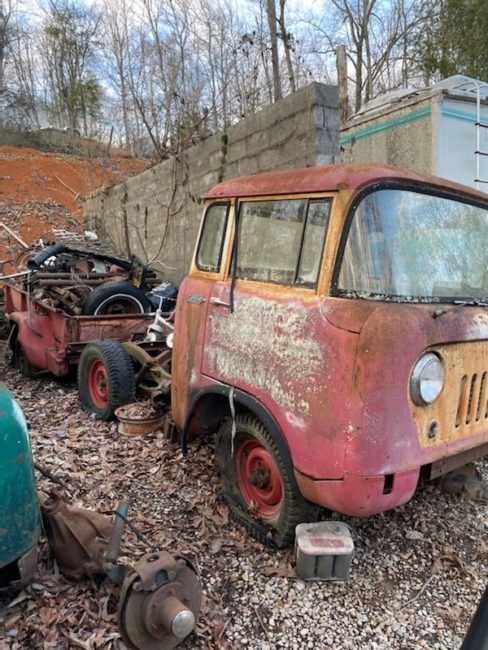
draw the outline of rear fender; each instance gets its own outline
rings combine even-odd
[[[9,320],[17,325],[17,341],[21,347],[24,354],[29,363],[34,367],[41,370],[48,369],[47,352],[56,349],[56,345],[49,316],[42,314],[32,314],[30,323],[29,317],[27,312],[15,312],[9,315]],[[10,343],[14,344],[15,340]]]

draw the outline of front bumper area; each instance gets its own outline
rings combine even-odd
[[[302,474],[295,470],[295,476],[302,495],[311,502],[334,511],[351,516],[363,517],[373,515],[401,505],[409,501],[413,495],[418,484],[420,473],[420,468],[415,469],[390,475],[361,476],[345,473],[344,478],[340,480],[315,480]]]

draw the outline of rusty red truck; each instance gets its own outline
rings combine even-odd
[[[50,349],[63,358],[65,347],[80,364],[79,385],[83,406],[100,417],[109,417],[120,397],[120,385],[130,385],[132,396],[137,382],[150,374],[148,385],[171,390],[171,413],[185,448],[190,437],[216,432],[216,460],[226,501],[235,517],[256,537],[278,548],[292,543],[296,524],[312,519],[320,507],[355,516],[368,516],[403,504],[411,498],[421,479],[432,479],[488,454],[488,194],[412,171],[374,164],[348,164],[273,172],[224,181],[208,192],[192,267],[178,291],[170,378],[168,371],[169,350],[147,337],[143,353],[138,343],[94,342],[92,334],[75,337],[77,345],[60,346],[55,335]]]
[[[313,504],[353,516],[369,516],[409,501],[421,478],[431,479],[488,453],[488,194],[414,172],[375,164],[350,164],[274,172],[223,181],[208,193],[195,255],[189,274],[180,287],[176,310],[172,376],[172,414],[184,437],[204,431],[217,431],[216,457],[226,499],[234,515],[257,537],[278,547],[292,542],[296,524],[310,517]]]

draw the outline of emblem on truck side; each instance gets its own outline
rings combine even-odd
[[[196,304],[200,304],[205,303],[206,299],[203,295],[195,294],[189,294],[187,297],[187,302],[189,303]]]

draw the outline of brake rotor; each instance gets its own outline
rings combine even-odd
[[[119,630],[126,645],[133,650],[165,650],[174,648],[194,630],[197,620],[201,603],[201,587],[196,572],[188,560],[180,556],[174,557],[165,551],[145,555],[129,572],[123,583],[119,604],[118,614]]]

